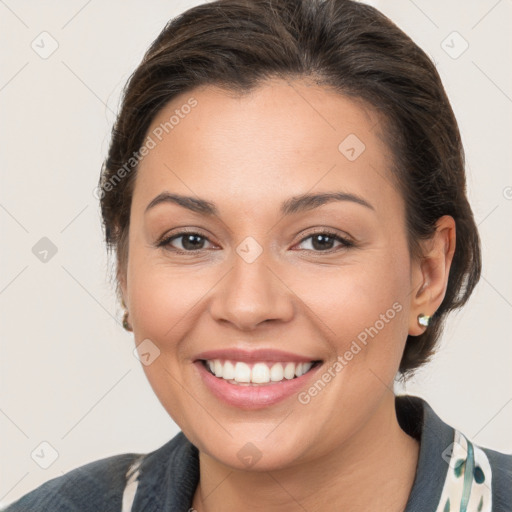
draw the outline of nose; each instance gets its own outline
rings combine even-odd
[[[294,314],[293,294],[280,277],[276,271],[271,268],[269,260],[262,254],[250,264],[235,252],[231,269],[214,290],[214,294],[210,303],[210,313],[216,321],[231,324],[240,330],[249,331],[256,329],[259,325],[269,321],[280,322],[289,322]]]

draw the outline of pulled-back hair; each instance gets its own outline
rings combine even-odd
[[[117,253],[117,292],[120,299],[119,278],[126,266],[131,203],[138,161],[132,157],[142,147],[152,120],[170,100],[201,85],[214,85],[239,94],[248,93],[269,78],[310,78],[351,98],[360,100],[380,113],[386,124],[386,139],[394,158],[392,172],[406,205],[406,219],[410,254],[421,258],[419,242],[434,234],[436,222],[442,215],[451,215],[456,221],[456,248],[450,271],[446,293],[427,330],[419,336],[408,336],[399,370],[405,375],[427,361],[434,352],[447,312],[462,306],[468,299],[480,276],[481,262],[479,235],[466,194],[464,153],[456,120],[436,68],[426,54],[402,31],[386,17],[373,7],[350,0],[216,0],[190,9],[170,21],[152,44],[125,86],[119,115],[113,129],[108,156],[103,166],[99,184],[102,217],[107,248]]]

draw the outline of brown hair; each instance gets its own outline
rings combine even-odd
[[[119,114],[113,129],[110,147],[99,181],[101,207],[107,248],[117,253],[117,292],[120,299],[119,281],[127,261],[130,208],[138,161],[136,155],[156,114],[174,97],[201,85],[215,85],[240,94],[249,92],[267,78],[313,78],[320,84],[362,101],[382,113],[387,125],[387,140],[394,156],[393,172],[406,203],[408,237],[411,253],[420,257],[418,241],[433,235],[437,219],[450,214],[456,221],[456,248],[444,300],[434,315],[428,328],[421,336],[409,336],[400,365],[401,374],[407,374],[428,360],[434,351],[446,313],[463,305],[468,299],[480,276],[481,268],[480,242],[473,215],[466,196],[464,154],[457,123],[435,66],[423,51],[403,32],[386,17],[373,7],[349,0],[218,0],[188,10],[170,21],[152,44],[126,85]]]

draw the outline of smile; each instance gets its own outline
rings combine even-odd
[[[270,349],[247,350],[233,349],[223,349],[206,351],[196,355],[193,361],[199,378],[208,393],[226,405],[244,410],[256,410],[265,408],[293,398],[308,386],[323,365],[323,361],[310,356]]]
[[[223,379],[231,384],[240,385],[258,385],[281,382],[284,380],[290,380],[300,377],[310,371],[320,361],[300,362],[270,362],[260,361],[252,363],[232,360],[210,359],[201,361],[213,376]]]

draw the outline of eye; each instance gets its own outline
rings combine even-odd
[[[302,239],[299,245],[303,244],[309,240],[311,241],[306,243],[310,245],[304,250],[312,250],[315,252],[331,252],[337,250],[332,246],[337,242],[343,249],[355,246],[353,242],[335,233],[322,231],[310,235]]]
[[[156,244],[158,247],[162,247],[180,254],[192,253],[206,249],[205,244],[207,243],[213,245],[206,237],[196,232],[181,232],[170,236],[166,237]],[[322,231],[312,234],[302,239],[298,245],[309,244],[309,247],[301,249],[316,252],[334,252],[337,250],[334,244],[338,243],[338,248],[347,248],[355,246],[353,242],[333,232]]]
[[[158,247],[163,247],[181,254],[185,253],[189,253],[200,250],[205,249],[204,245],[207,240],[210,243],[206,237],[196,232],[182,232],[165,238],[157,243]]]

